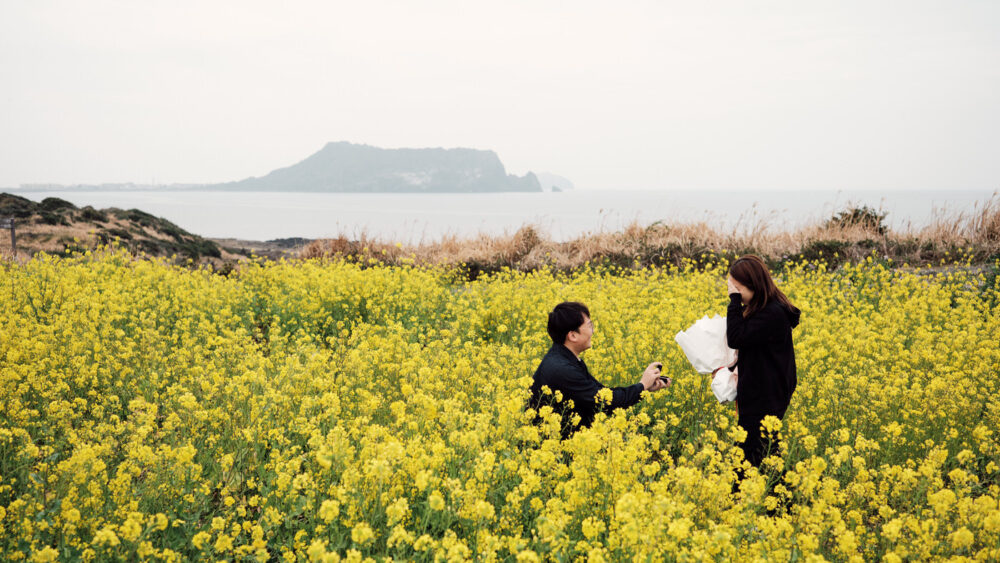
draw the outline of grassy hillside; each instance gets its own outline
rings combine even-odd
[[[88,249],[97,245],[110,243],[116,240],[133,252],[157,256],[171,256],[198,261],[208,258],[222,259],[222,251],[216,243],[190,233],[167,221],[136,209],[125,210],[114,208],[99,210],[89,206],[79,208],[70,202],[57,198],[47,198],[38,203],[18,196],[4,193],[0,195],[0,216],[15,218],[18,254],[33,254],[40,251],[57,252]],[[4,236],[4,250],[10,251],[10,236]]]
[[[0,197],[0,217],[12,217],[15,222],[18,256],[29,256],[39,252],[61,253],[67,250],[85,250],[116,241],[135,254],[166,257],[175,256],[181,260],[205,261],[233,259],[238,257],[224,250],[217,243],[186,231],[171,222],[136,209],[125,210],[114,208],[99,210],[89,206],[79,208],[72,203],[58,198],[47,198],[37,203],[19,196],[3,193]],[[7,231],[0,233],[0,249],[10,256],[11,242]]]

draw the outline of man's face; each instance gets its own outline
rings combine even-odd
[[[567,336],[568,341],[572,344],[572,348],[577,354],[591,347],[591,341],[594,331],[594,326],[592,320],[584,314],[584,322],[575,330],[570,332]]]

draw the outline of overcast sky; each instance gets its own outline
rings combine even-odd
[[[237,180],[296,163],[334,140],[388,147],[467,147],[495,150],[511,174],[542,170],[567,177],[582,189],[1000,189],[1000,1],[767,1],[747,2],[351,1],[281,2],[0,0],[0,187],[29,183],[193,183]]]

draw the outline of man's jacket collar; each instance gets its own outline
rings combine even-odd
[[[552,349],[561,356],[576,363],[582,363],[582,359],[577,357],[570,349],[563,344],[557,343],[553,343]]]

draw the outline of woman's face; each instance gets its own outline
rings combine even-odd
[[[730,275],[727,280],[729,285],[737,291],[738,291],[741,296],[741,300],[744,305],[748,304],[751,300],[754,294],[754,291],[748,288],[736,280]]]

